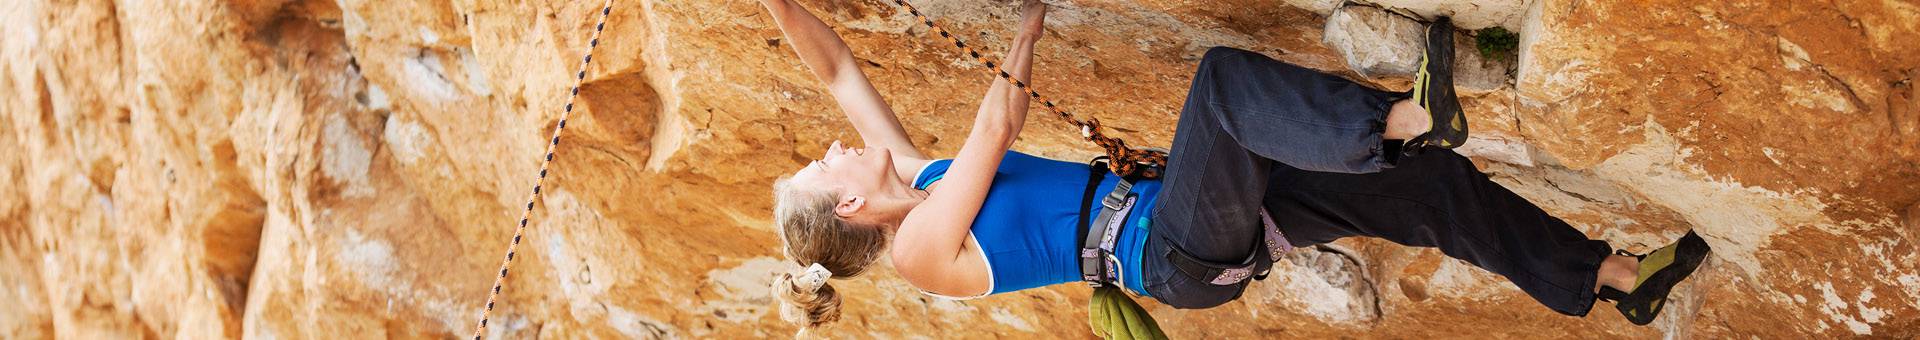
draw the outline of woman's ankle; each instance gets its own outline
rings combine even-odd
[[[1383,134],[1383,139],[1407,140],[1425,133],[1432,129],[1432,117],[1427,111],[1412,100],[1402,100],[1392,105],[1386,119],[1386,128]]]
[[[1600,286],[1610,287],[1623,292],[1631,292],[1638,275],[1638,259],[1634,257],[1617,255],[1609,255],[1601,264],[1596,274],[1596,291]]]

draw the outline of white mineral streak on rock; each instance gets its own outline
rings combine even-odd
[[[776,302],[769,289],[777,275],[795,270],[789,261],[785,261],[771,257],[756,257],[739,263],[737,266],[709,271],[705,275],[706,284],[720,294],[724,298],[716,301],[709,301],[702,309],[722,320],[733,322],[746,322],[757,320],[770,311]]]
[[[430,152],[429,147],[433,144],[432,137],[423,126],[415,122],[401,119],[399,114],[388,115],[388,120],[383,131],[382,138],[396,159],[405,164],[413,164]]]
[[[1666,129],[1649,118],[1642,127],[1645,141],[1603,162],[1593,170],[1599,174],[1652,200],[1653,204],[1661,205],[1680,213],[1714,247],[1714,256],[1733,263],[1748,276],[1758,275],[1765,269],[1755,257],[1758,251],[1766,246],[1769,238],[1786,226],[1834,225],[1819,213],[1827,206],[1818,199],[1799,194],[1780,193],[1721,179],[1714,179],[1698,166],[1687,161],[1695,150],[1679,146]],[[1670,241],[1651,241],[1646,244],[1664,244]],[[1663,238],[1670,240],[1678,235]]]
[[[366,197],[374,194],[374,189],[370,184],[368,174],[372,156],[359,135],[345,118],[339,114],[327,115],[324,131],[325,146],[322,151],[322,157],[325,161],[322,171],[342,187],[341,194],[346,197]]]
[[[1530,167],[1535,165],[1530,148],[1527,144],[1516,138],[1508,138],[1495,135],[1491,136],[1482,136],[1487,134],[1483,133],[1472,136],[1462,145],[1454,150],[1464,156],[1484,158],[1490,160],[1511,164]]]
[[[1459,260],[1449,258],[1442,261],[1438,268],[1431,276],[1427,283],[1428,291],[1435,295],[1482,301],[1495,297],[1497,293],[1504,291],[1518,291],[1517,287],[1503,280],[1499,280],[1499,276]]]
[[[418,28],[419,41],[425,45],[433,45],[439,42],[439,35],[435,33],[429,28],[423,26]]]
[[[1920,275],[1910,274],[1904,274],[1895,279],[1900,284],[1902,289],[1908,298],[1912,299],[1911,306],[1920,306]]]
[[[377,239],[371,239],[353,229],[346,229],[345,238],[340,244],[340,249],[335,253],[336,261],[351,269],[355,270],[357,279],[372,287],[384,288],[396,285],[396,281],[393,277],[397,268],[393,256],[393,249],[387,242]]]
[[[1005,308],[996,307],[991,309],[989,315],[991,319],[999,323],[1013,328],[1013,329],[1030,332],[1037,332],[1038,330],[1033,327],[1029,321]]]
[[[678,330],[669,324],[618,306],[610,305],[603,305],[606,309],[607,323],[627,338],[642,339],[669,339],[678,338]]]
[[[457,53],[455,57],[461,61],[461,72],[465,74],[466,85],[473,94],[479,96],[488,96],[492,95],[492,88],[486,70],[480,63],[479,59],[473,49],[464,47],[456,48]]]
[[[1820,310],[1827,315],[1829,319],[1824,321],[1829,321],[1843,325],[1855,335],[1872,335],[1872,328],[1867,322],[1863,322],[1849,311],[1849,303],[1844,300],[1837,294],[1833,285],[1827,282],[1814,284],[1814,288],[1820,292],[1822,300],[1820,306]]]
[[[368,99],[365,107],[370,110],[388,110],[392,109],[391,99],[384,89],[373,83],[366,83],[366,95]]]
[[[457,91],[447,72],[439,51],[422,47],[413,55],[403,60],[403,76],[402,83],[407,84],[415,98],[428,100],[427,104],[443,102],[456,99]]]

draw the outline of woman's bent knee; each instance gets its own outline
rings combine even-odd
[[[1229,47],[1217,46],[1208,49],[1203,56],[1200,69],[1208,69],[1212,67],[1216,67],[1223,63],[1230,63],[1243,61],[1251,55],[1258,56],[1259,54],[1255,52]]]
[[[1212,93],[1218,91],[1221,87],[1230,86],[1233,81],[1233,73],[1245,71],[1249,56],[1260,56],[1256,53],[1231,47],[1211,47],[1204,55],[1194,74],[1189,91],[1189,102],[1198,99],[1209,102]]]

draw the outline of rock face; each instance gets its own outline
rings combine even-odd
[[[0,338],[268,338],[465,337],[472,329],[584,50],[598,4],[551,1],[23,1],[0,7],[0,218],[0,316]],[[1763,2],[1379,1],[1420,16],[1449,11],[1468,29],[1499,25],[1522,34],[1513,86],[1465,98],[1476,136],[1471,152],[1497,181],[1615,247],[1644,252],[1695,228],[1718,252],[1653,327],[1632,327],[1602,302],[1584,319],[1554,315],[1499,278],[1433,251],[1368,240],[1341,241],[1357,261],[1321,256],[1284,264],[1239,301],[1211,310],[1150,309],[1175,337],[1488,335],[1510,337],[1920,337],[1920,232],[1912,221],[1920,204],[1920,53],[1920,6],[1901,1]],[[770,223],[769,183],[838,140],[857,140],[819,84],[802,67],[761,7],[752,1],[620,1],[612,12],[489,332],[496,337],[706,338],[785,337],[796,330],[772,315],[766,287],[773,273],[797,268],[781,257]],[[1248,2],[1222,0],[1057,0],[1037,56],[1036,85],[1073,111],[1099,118],[1135,144],[1166,146],[1191,71],[1205,47],[1223,45],[1259,51],[1304,66],[1352,75],[1343,56],[1321,43],[1331,1]],[[885,1],[803,1],[840,30],[919,144],[939,156],[957,151],[987,76]],[[836,337],[1085,337],[1087,288],[1065,285],[962,302],[931,299],[884,270],[835,284],[847,296],[845,320],[818,331]],[[1006,1],[958,0],[919,3],[929,14],[989,51],[1004,51],[1016,14]],[[1065,160],[1094,155],[1065,123],[1036,114],[1017,149]],[[1404,90],[1406,80],[1389,77],[1362,81]]]
[[[1331,12],[1324,29],[1323,42],[1340,53],[1352,70],[1365,77],[1408,76],[1419,71],[1424,46],[1424,33],[1427,27],[1423,23],[1389,12],[1383,8],[1368,6],[1345,6]]]
[[[1351,5],[1337,8],[1329,14],[1324,31],[1323,42],[1342,56],[1350,68],[1360,75],[1371,78],[1412,78],[1419,71],[1426,47],[1427,25],[1404,15],[1394,13],[1380,7],[1361,5]],[[1482,94],[1502,89],[1510,85],[1513,65],[1505,59],[1489,58],[1477,51],[1473,37],[1456,33],[1455,44],[1454,82],[1460,91],[1473,95]]]

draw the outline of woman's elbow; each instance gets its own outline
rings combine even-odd
[[[970,139],[976,138],[981,140],[994,142],[998,145],[1006,147],[1010,147],[1019,132],[1019,126],[1013,124],[1004,119],[988,119],[975,126],[974,130]]]
[[[927,257],[920,253],[911,247],[893,247],[889,252],[889,256],[897,274],[910,281],[919,281],[928,272],[920,269],[925,269]]]

